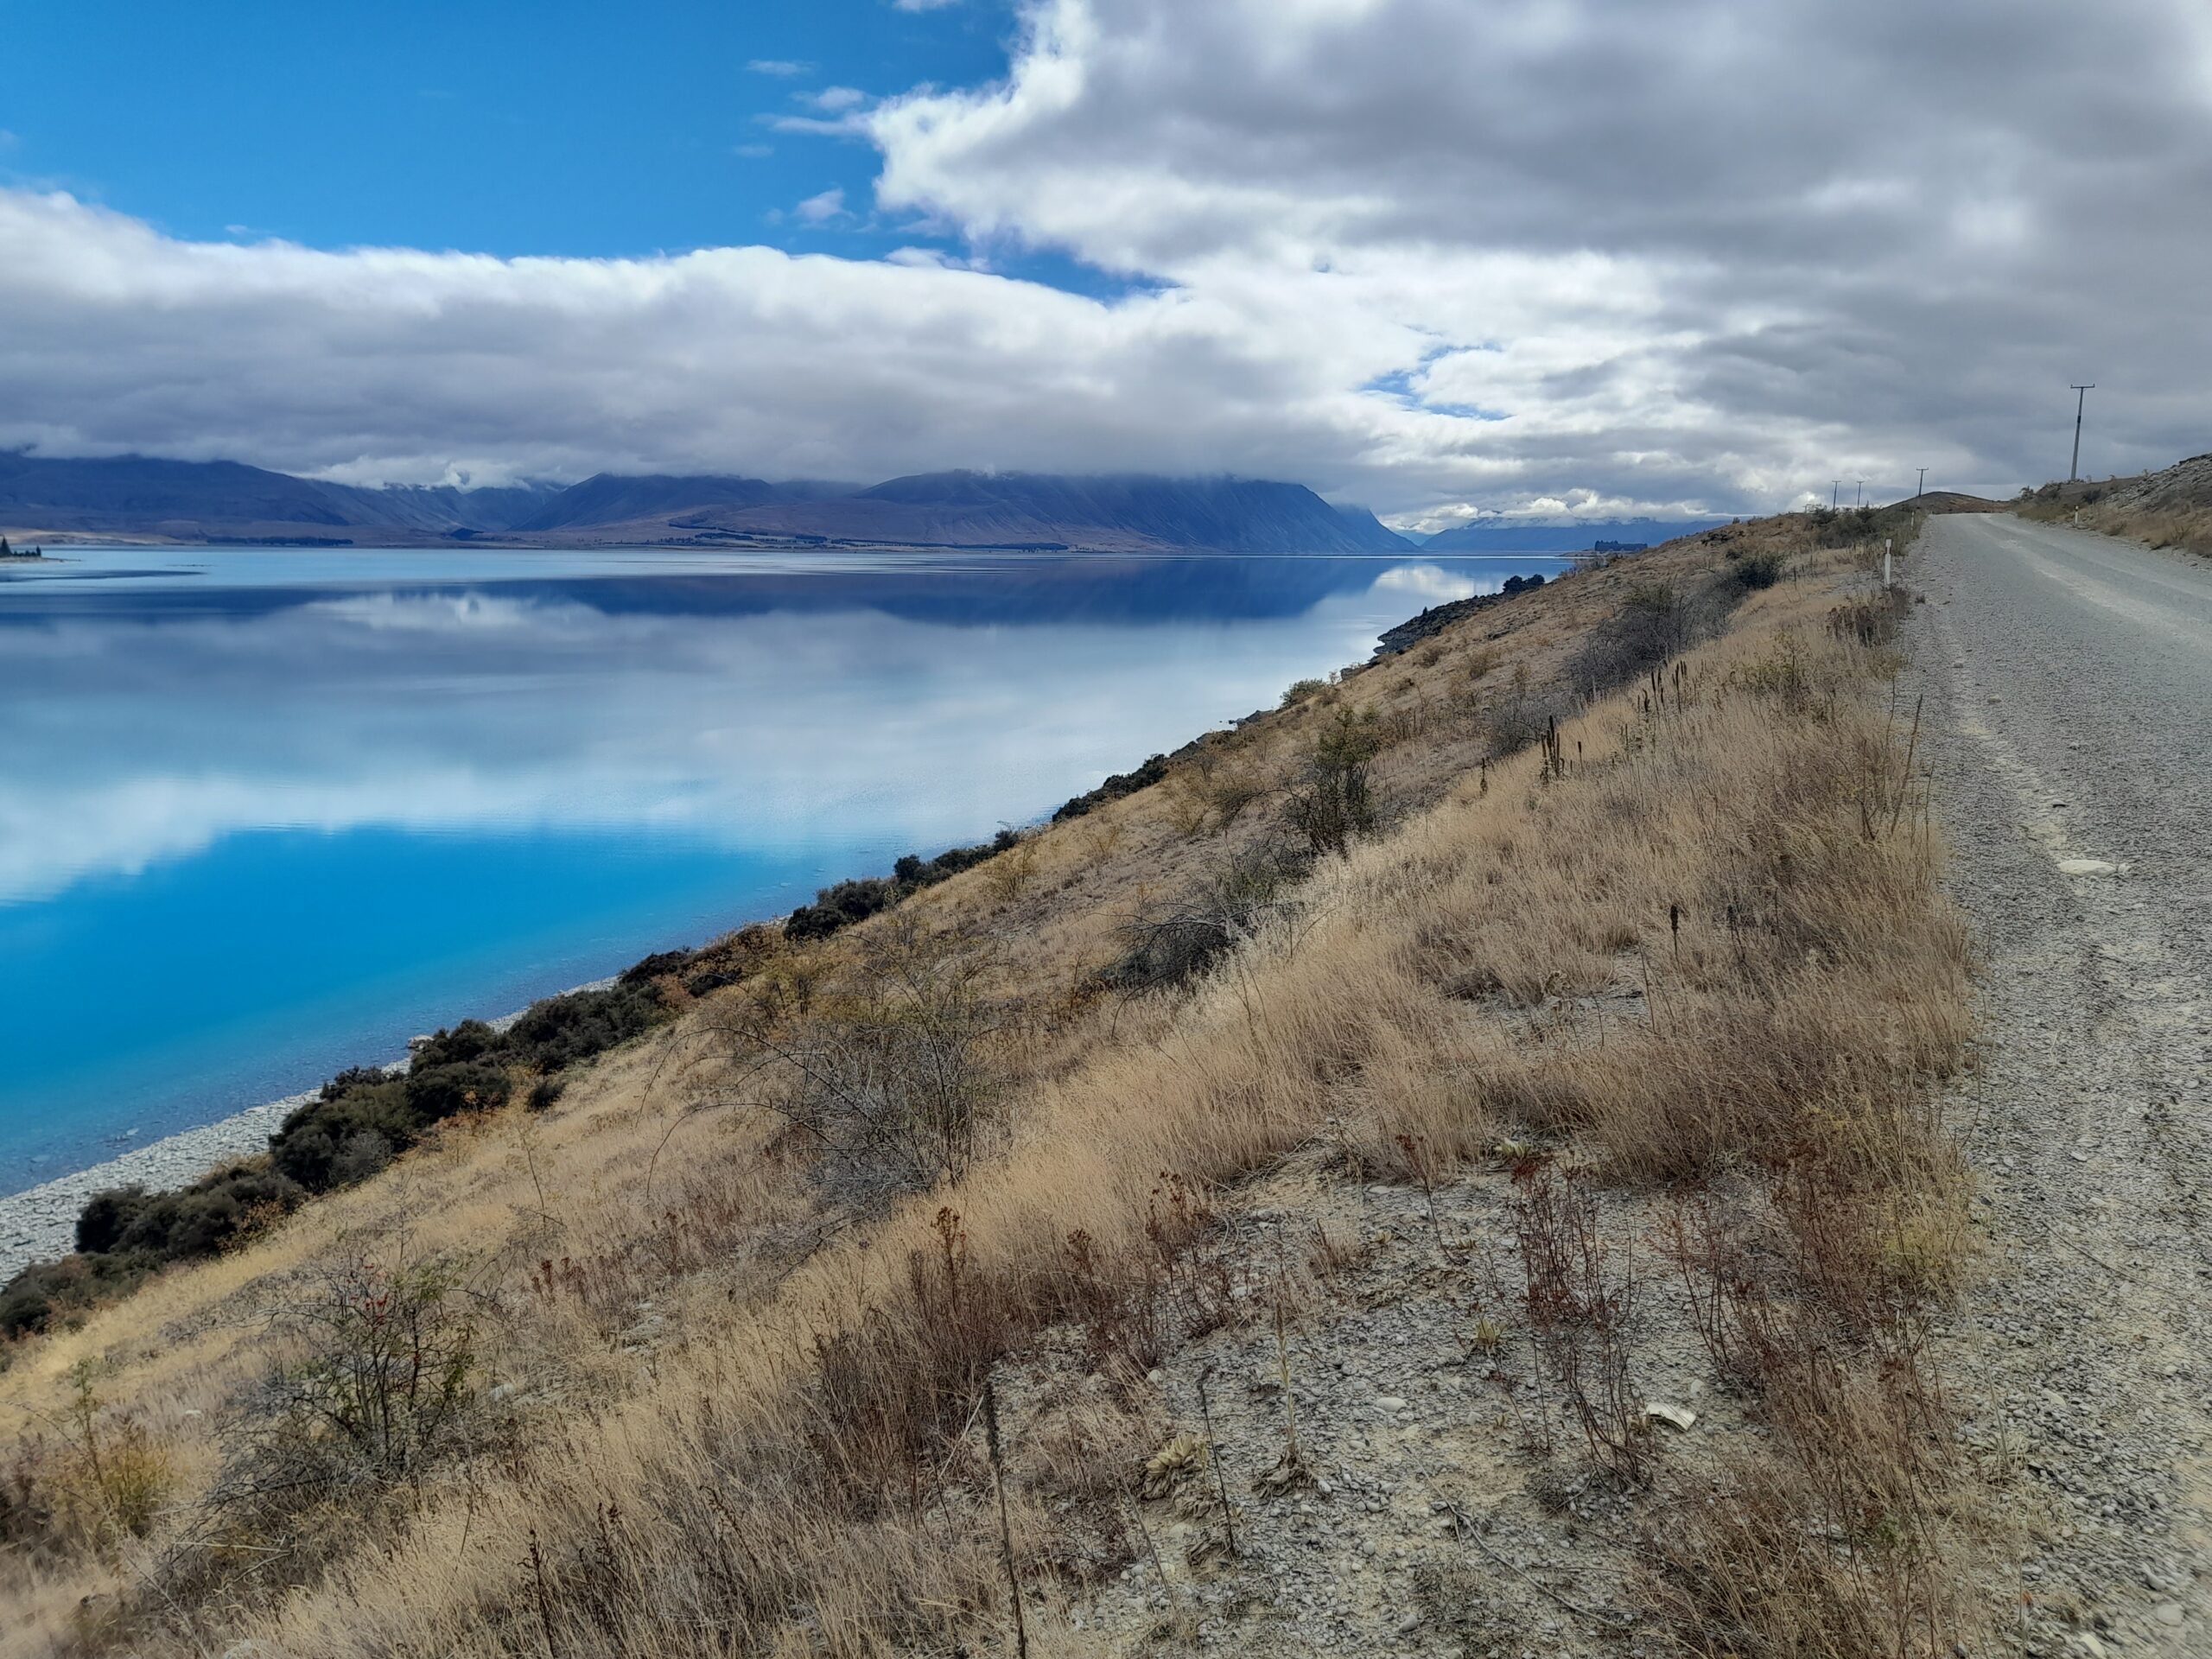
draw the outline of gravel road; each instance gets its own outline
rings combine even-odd
[[[1931,520],[1910,571],[1929,602],[1916,613],[1916,678],[1927,695],[1938,814],[1957,851],[1950,879],[1985,951],[1986,1054],[1958,1115],[1975,1168],[1990,1249],[1948,1365],[1972,1435],[2018,1495],[2024,1597],[2009,1648],[2047,1655],[2202,1655],[2212,1651],[2212,1141],[2205,1077],[2212,1046],[2212,868],[2203,855],[2212,811],[2212,566],[2089,535],[1988,515]]]

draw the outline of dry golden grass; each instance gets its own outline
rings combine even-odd
[[[1742,1653],[1931,1652],[1951,1637],[1938,1417],[1916,1379],[1917,1321],[1955,1267],[1961,1180],[1927,1099],[1964,1044],[1964,934],[1933,886],[1937,852],[1885,695],[1885,648],[1829,623],[1850,556],[1808,550],[1787,522],[1742,527],[1735,549],[1788,554],[1799,577],[1749,598],[1731,631],[1645,683],[1578,713],[1570,665],[1636,583],[1706,582],[1723,565],[1719,544],[1679,545],[1477,614],[1422,649],[1208,741],[1206,766],[1025,842],[1018,880],[986,864],[825,946],[788,953],[652,1041],[601,1062],[551,1115],[505,1114],[455,1128],[372,1182],[314,1205],[235,1257],[168,1275],[76,1332],[28,1345],[0,1381],[0,1423],[63,1457],[70,1377],[93,1367],[107,1414],[166,1459],[176,1500],[147,1532],[10,1547],[0,1580],[9,1651],[194,1653],[255,1636],[289,1653],[343,1656],[948,1652],[1007,1617],[998,1524],[975,1416],[984,1376],[1049,1351],[1065,1375],[1023,1404],[1010,1530],[1033,1578],[1039,1652],[1090,1651],[1050,1611],[1121,1556],[1120,1499],[1159,1438],[1136,1380],[1152,1357],[1236,1313],[1211,1224],[1224,1192],[1302,1147],[1424,1180],[1508,1139],[1586,1146],[1611,1182],[1750,1181],[1760,1201],[1684,1240],[1685,1270],[1713,1283],[1714,1337],[1780,1431],[1714,1503],[1684,1503],[1677,1533],[1719,1564],[1723,1593],[1661,1559],[1650,1600],[1690,1645]],[[404,1255],[461,1263],[485,1400],[480,1452],[268,1529],[213,1504],[256,1376],[302,1351],[273,1321],[335,1263]],[[1316,868],[1188,993],[1123,999],[1098,987],[1131,923],[1264,834],[1330,725],[1353,717],[1384,734],[1375,782],[1398,821]],[[973,1151],[929,1191],[859,1183],[830,1136],[913,1084],[928,1101],[988,1099]],[[1560,713],[1554,747],[1492,759],[1500,709],[1543,698]],[[1808,1526],[1862,1529],[1872,1541],[1843,1553]]]
[[[2122,507],[2106,509],[2092,507],[2084,511],[2079,522],[2082,527],[2113,536],[2138,540],[2154,549],[2177,549],[2202,555],[2212,555],[2212,510],[2200,509],[2137,510]]]
[[[2063,484],[2049,484],[2012,504],[2012,510],[2028,518],[2069,525],[2139,542],[2155,549],[2173,549],[2212,556],[2212,458],[2199,455],[2159,472],[2126,478],[2072,480]]]

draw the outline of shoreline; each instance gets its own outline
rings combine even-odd
[[[86,1200],[98,1192],[135,1184],[157,1192],[186,1186],[225,1162],[259,1155],[287,1114],[320,1096],[320,1086],[244,1109],[203,1126],[182,1130],[12,1194],[0,1195],[0,1285],[29,1265],[68,1255],[75,1248],[75,1222]],[[1470,609],[1512,594],[1480,595],[1428,609],[1380,635],[1372,656],[1357,666],[1370,666],[1392,653],[1394,639],[1411,630],[1433,628]],[[1565,562],[1569,555],[1484,551],[1448,556],[1470,561],[1540,558]],[[612,986],[620,976],[611,975],[537,1000]],[[526,1007],[486,1022],[503,1032],[530,1010]],[[109,541],[82,545],[194,545]],[[408,1062],[404,1058],[387,1064],[387,1070],[404,1070]]]
[[[53,1260],[73,1252],[76,1219],[84,1205],[96,1192],[137,1183],[156,1192],[184,1186],[226,1160],[260,1154],[287,1113],[320,1095],[319,1087],[247,1109],[209,1124],[178,1132],[128,1150],[103,1162],[60,1176],[0,1199],[0,1283],[34,1262]]]
[[[99,1191],[137,1184],[156,1192],[183,1187],[224,1163],[266,1153],[269,1139],[289,1112],[321,1096],[321,1084],[314,1088],[238,1111],[207,1124],[175,1133],[0,1198],[0,1284],[35,1262],[54,1260],[74,1252],[76,1220],[86,1201]],[[495,1031],[505,1031],[529,1011],[525,1007],[486,1021]],[[615,982],[614,975],[549,995],[602,988]],[[405,1069],[407,1058],[385,1063],[387,1071]]]

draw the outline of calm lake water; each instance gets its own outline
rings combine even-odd
[[[12,1192],[134,1144],[310,1086],[344,1065],[395,1057],[409,1035],[469,1015],[490,1015],[805,900],[819,885],[1033,820],[1104,776],[1275,700],[1289,681],[1364,658],[1380,631],[1433,604],[1562,567],[1556,557],[1116,559],[1094,556],[759,554],[706,550],[69,550],[66,563],[0,569],[0,1187]]]

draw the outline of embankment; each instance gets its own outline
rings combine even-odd
[[[1975,1469],[1960,1458],[1926,1347],[1964,1249],[1964,1186],[1936,1103],[1966,1043],[1966,931],[1943,898],[1910,711],[1891,700],[1898,614],[1847,530],[1800,518],[1741,526],[1548,583],[1196,746],[1145,784],[816,941],[779,937],[734,982],[678,999],[671,1020],[582,1069],[555,1103],[453,1115],[385,1170],[13,1357],[0,1404],[20,1431],[0,1603],[21,1651],[423,1655],[1011,1650],[1088,1655],[1203,1639],[1217,1652],[1618,1650],[1624,1637],[1713,1655],[1946,1655],[1980,1628],[1960,1571],[1985,1548]]]

